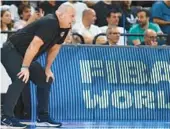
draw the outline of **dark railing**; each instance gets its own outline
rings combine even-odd
[[[127,33],[123,33],[119,36],[144,36],[144,34],[133,34]],[[96,41],[98,37],[102,36],[106,36],[106,33],[101,33],[97,35],[96,35],[93,40],[93,44],[96,44]],[[169,36],[166,34],[158,34],[157,37],[161,38],[163,37],[166,38]],[[165,40],[166,39],[164,39],[164,40]],[[163,40],[163,39],[162,39],[162,40]]]
[[[84,44],[85,44],[85,43],[84,39],[82,35],[78,33],[72,33],[72,36],[78,36],[80,38],[81,42],[79,43]]]
[[[72,36],[78,36],[80,38],[81,42],[79,43],[84,44],[85,44],[85,43],[84,39],[82,35],[78,33],[72,33]],[[158,37],[162,40],[164,40],[168,38],[169,40],[170,35],[164,34],[158,34],[157,37]],[[144,34],[134,34],[126,33],[122,33],[121,36],[144,36]],[[101,33],[97,35],[96,35],[93,40],[93,44],[96,44],[96,41],[98,37],[102,36],[106,36],[106,33]],[[8,37],[12,34],[16,32],[17,31],[1,31],[1,33],[7,33],[8,35]]]

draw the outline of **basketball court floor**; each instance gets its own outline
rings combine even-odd
[[[62,122],[63,124],[63,126],[59,128],[64,129],[170,129],[170,122],[135,122],[131,121],[133,122]],[[47,129],[47,127],[36,127],[35,128],[34,123],[28,122],[24,122],[22,123],[26,123],[32,126],[27,127],[27,129]],[[2,125],[1,129],[13,129],[8,127],[3,126]],[[49,129],[58,129],[56,128],[50,127]]]

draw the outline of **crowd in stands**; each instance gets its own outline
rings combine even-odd
[[[168,35],[160,39],[163,41],[156,43],[159,45],[168,44],[166,40],[170,33],[170,1],[166,0],[154,1],[141,1],[139,2],[130,0],[122,1],[98,0],[94,1],[80,0],[81,1],[74,0],[70,0],[52,1],[48,0],[34,1],[23,0],[19,1],[1,1],[0,12],[1,10],[1,24],[0,31],[16,31],[41,18],[42,17],[51,13],[55,13],[55,11],[62,3],[71,4],[73,5],[76,11],[75,23],[73,25],[64,43],[82,43],[81,39],[77,36],[72,36],[73,33],[77,33],[81,35],[84,39],[84,44],[90,44],[94,43],[94,38],[100,34],[104,32],[105,36],[99,36],[96,40],[95,44],[112,45],[149,45],[144,41],[147,39],[147,35],[154,33],[156,34],[156,38],[150,38],[154,41],[161,35]],[[7,34],[1,33],[1,46],[5,42],[7,38]],[[126,34],[132,34],[130,35],[127,36]],[[140,35],[133,35],[138,34]]]

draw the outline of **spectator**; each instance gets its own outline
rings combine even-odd
[[[106,19],[108,24],[108,26],[106,26],[100,27],[100,28],[102,32],[102,33],[106,33],[107,28],[110,26],[117,26],[117,30],[118,29],[120,33],[126,33],[126,30],[122,27],[118,27],[119,21],[120,16],[119,18],[119,12],[115,10],[111,10],[108,14]],[[120,37],[118,42],[116,43],[119,45],[126,45],[127,43],[126,37]]]
[[[11,17],[11,12],[8,10],[1,10],[1,22],[0,31],[8,31],[13,29],[13,25]],[[0,44],[0,49],[2,47],[3,43],[7,40],[8,34],[5,34],[1,33],[0,35],[1,39]]]
[[[44,12],[45,14],[43,15],[46,15],[50,13],[55,13],[55,12],[62,3],[64,3],[64,1],[57,1],[49,0],[47,1],[43,1],[45,2],[40,3],[39,8],[41,8]]]
[[[151,29],[155,31],[157,33],[162,33],[161,29],[160,28],[157,24],[149,22],[149,12],[146,10],[143,9],[139,10],[137,14],[138,20],[138,24],[132,26],[130,29],[129,33],[132,34],[144,34],[144,33],[147,29]],[[130,45],[140,45],[142,41],[143,42],[144,41],[144,37],[142,36],[132,36],[129,38],[131,42]]]
[[[120,6],[118,1],[114,1],[102,0],[104,1],[100,1],[94,5],[93,9],[94,9],[96,13],[97,19],[95,23],[96,25],[100,27],[103,26],[107,25],[106,17],[110,10],[114,9],[115,10],[119,11],[120,13]]]
[[[15,21],[14,28],[16,30],[20,29],[22,28],[36,20],[37,20],[43,16],[45,15],[43,14],[42,10],[36,10],[35,13],[34,12],[32,16],[31,14],[31,9],[30,5],[25,5],[23,4],[19,6],[18,9],[18,13],[20,17],[21,20],[17,21],[16,23]]]
[[[163,0],[165,1],[161,1],[157,2],[153,5],[151,10],[152,14],[153,22],[157,23],[161,28],[163,32],[163,33],[170,34],[170,1],[168,0]]]
[[[137,19],[136,14],[139,9],[140,8],[134,7],[131,6],[132,0],[127,0],[125,1],[121,1],[121,5],[120,3],[121,7],[121,10],[122,16],[120,20],[120,26],[123,27],[128,31],[129,31],[129,29],[133,26],[131,25],[136,24]]]
[[[157,38],[157,34],[154,30],[148,29],[147,29],[144,34],[144,42],[141,43],[141,45],[146,45],[153,46],[157,46],[158,45]]]
[[[26,0],[23,0],[19,1],[10,1],[9,5],[10,3],[9,8],[10,6],[10,12],[12,12],[12,18],[14,21],[15,22],[21,19],[20,18],[20,17],[18,13],[18,7],[21,5],[29,5],[31,9],[31,13],[32,15],[35,11],[34,6],[33,8],[30,4],[30,1]]]
[[[100,33],[101,33],[101,31],[99,27],[95,25],[93,25],[96,19],[96,15],[94,10],[89,8],[90,9],[87,9],[83,11],[83,15],[82,22],[78,23],[74,25],[72,31],[75,32],[76,32],[80,34],[84,37],[85,43],[90,44],[92,44],[94,37]],[[102,43],[106,42],[106,39],[104,37],[100,37],[98,38],[97,39],[97,43]],[[75,39],[78,40],[80,39]]]
[[[14,28],[16,30],[20,29],[24,27],[31,16],[31,9],[30,5],[25,5],[23,4],[19,6],[18,9],[18,13],[20,17],[20,20],[16,22],[15,21]]]
[[[118,42],[120,38],[120,35],[119,28],[115,26],[109,26],[107,29],[106,33],[107,39],[107,43],[106,44],[111,46],[114,45],[119,45]]]
[[[77,23],[80,22],[81,22],[82,18],[83,11],[88,8],[86,4],[84,3],[73,0],[68,0],[68,3],[71,3],[76,11],[76,14],[75,19]]]
[[[97,2],[102,1],[100,0],[94,0],[96,1],[88,0],[82,0],[89,8],[93,8],[94,6]]]

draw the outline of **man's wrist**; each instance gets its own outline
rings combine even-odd
[[[29,66],[22,65],[21,69],[29,69]]]

